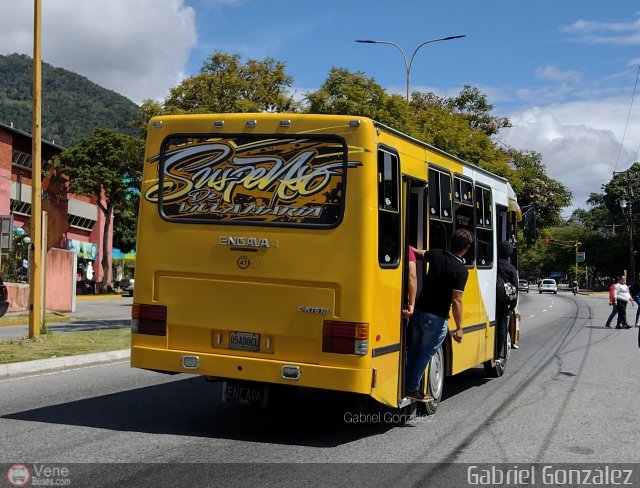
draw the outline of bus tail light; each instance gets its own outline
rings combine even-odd
[[[132,333],[147,334],[147,335],[166,336],[167,310],[166,306],[141,304],[134,303],[132,306],[132,312],[131,329]]]
[[[323,336],[322,351],[332,353],[347,354],[366,355],[368,351],[369,323],[342,322],[336,321],[323,321]]]

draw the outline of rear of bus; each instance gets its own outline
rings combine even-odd
[[[398,341],[398,337],[381,337],[373,321],[375,297],[377,252],[376,219],[377,212],[376,167],[375,152],[364,150],[375,133],[371,120],[357,121],[353,117],[267,114],[224,114],[155,117],[149,124],[138,225],[136,280],[132,318],[131,366],[168,373],[186,372],[230,381],[229,396],[260,397],[263,384],[284,384],[382,396],[372,392],[377,381],[371,348]],[[394,403],[398,365],[386,378],[387,403]]]

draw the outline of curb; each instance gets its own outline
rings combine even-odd
[[[69,368],[109,363],[128,358],[130,357],[130,348],[124,350],[120,350],[89,354],[37,360],[16,363],[0,364],[0,379],[5,379],[14,378]]]
[[[89,294],[85,295],[76,295],[75,299],[83,301],[88,300],[111,299],[115,299],[126,298],[126,296],[122,294]]]

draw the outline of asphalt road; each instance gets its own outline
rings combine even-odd
[[[67,322],[53,322],[46,324],[49,328],[57,332],[62,332],[105,329],[130,327],[132,297],[111,297],[105,298],[77,299],[76,311],[68,314],[71,319]],[[28,335],[28,326],[24,325],[0,327],[0,340],[21,338]]]
[[[287,479],[312,475],[313,486],[339,485],[348,480],[362,482],[364,473],[376,473],[372,484],[403,486],[416,464],[382,470],[383,463],[622,463],[639,461],[638,440],[640,425],[637,413],[640,390],[638,329],[612,330],[602,327],[610,309],[606,297],[573,296],[565,292],[557,295],[521,295],[522,335],[521,348],[512,352],[505,377],[487,380],[481,367],[446,380],[445,396],[435,417],[420,417],[402,426],[383,420],[353,423],[357,405],[347,396],[307,390],[278,408],[258,409],[228,405],[221,402],[221,385],[186,375],[169,376],[131,369],[126,362],[0,381],[0,462],[127,463],[125,480],[141,482],[163,473],[164,479],[181,469],[176,463],[374,463],[375,469],[347,471],[340,465],[324,469],[322,481],[297,465]],[[277,486],[283,472],[270,464],[263,468],[227,467],[216,471],[225,486]],[[182,481],[191,479],[192,471],[179,473]]]

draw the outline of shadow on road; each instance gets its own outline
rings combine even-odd
[[[222,383],[207,383],[201,378],[188,378],[163,384],[11,414],[1,417],[8,419],[72,425],[111,430],[215,438],[223,438],[244,441],[322,447],[333,447],[367,437],[381,434],[398,425],[384,420],[355,423],[351,421],[358,412],[358,402],[350,395],[308,390],[300,391],[284,405],[265,409],[222,403]]]
[[[490,381],[492,380],[487,377],[483,367],[477,367],[462,372],[454,376],[447,378],[445,382],[442,401],[444,401],[449,398],[453,397],[472,388],[480,387]],[[507,361],[507,372],[510,364]]]
[[[252,442],[274,443],[315,447],[333,447],[383,433],[398,426],[410,428],[424,423],[425,418],[410,419],[405,412],[392,411],[360,395],[309,389],[289,389],[270,391],[270,407],[264,409],[224,403],[222,399],[222,383],[206,383],[202,377],[187,377],[167,383],[10,414],[2,417],[8,419],[80,426],[110,430],[227,439]],[[475,368],[447,379],[441,408],[446,408],[446,400],[468,389],[482,386],[488,381],[482,368]]]
[[[89,331],[113,329],[126,328],[130,327],[131,322],[130,319],[103,319],[99,320],[77,320],[70,322],[55,324],[50,324],[46,327],[56,332],[70,332]]]

